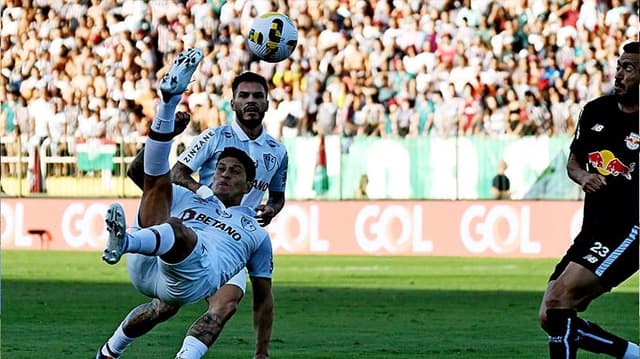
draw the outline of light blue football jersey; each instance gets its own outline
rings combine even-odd
[[[178,161],[199,173],[199,182],[204,185],[210,186],[213,180],[215,169],[220,153],[227,147],[237,147],[248,153],[255,163],[256,169],[256,178],[253,183],[251,191],[244,196],[242,204],[255,209],[262,201],[267,190],[277,192],[285,192],[288,163],[288,156],[285,146],[263,130],[259,137],[254,140],[250,140],[234,119],[231,125],[225,125],[204,131],[192,141],[191,145],[179,155]]]
[[[244,206],[235,206],[227,208],[214,196],[204,200],[191,191],[178,185],[173,185],[173,201],[171,209],[171,216],[181,219],[184,224],[210,240],[203,241],[206,248],[216,259],[220,276],[220,283],[226,282],[246,265],[251,276],[271,278],[273,269],[273,260],[272,247],[266,230],[261,227],[255,219],[255,211],[251,208]]]

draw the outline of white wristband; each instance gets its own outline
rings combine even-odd
[[[210,187],[203,185],[199,187],[199,188],[196,192],[201,198],[206,199],[213,196],[214,194]]]

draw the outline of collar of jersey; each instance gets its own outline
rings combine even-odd
[[[231,128],[236,134],[241,141],[254,141],[262,145],[265,144],[266,138],[266,133],[264,127],[263,127],[261,132],[259,136],[254,140],[250,139],[240,126],[238,125],[236,120],[234,119],[231,124]]]
[[[222,210],[229,210],[238,211],[242,213],[251,217],[253,217],[257,214],[253,208],[243,205],[241,205],[226,207],[218,197],[214,195],[215,196],[209,197],[209,201],[214,201],[220,206]]]
[[[231,210],[241,212],[241,213],[251,217],[254,217],[256,214],[255,210],[250,207],[242,205],[237,205],[239,206],[233,206],[226,208],[229,210]]]
[[[215,195],[208,198],[209,199],[207,200],[215,202],[218,205],[223,209],[226,209],[226,207],[220,199]]]

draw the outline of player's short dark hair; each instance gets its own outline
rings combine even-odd
[[[238,87],[240,83],[247,82],[259,83],[263,87],[266,95],[268,92],[268,87],[267,80],[261,75],[253,72],[247,71],[235,77],[232,83],[232,90],[234,98]]]
[[[255,179],[256,173],[255,163],[246,152],[238,148],[234,147],[226,147],[221,153],[219,157],[218,161],[228,157],[235,158],[240,161],[244,168],[247,180],[248,181],[252,181]]]
[[[623,47],[623,51],[626,53],[640,54],[640,42],[634,41],[636,42],[630,42],[624,45]]]

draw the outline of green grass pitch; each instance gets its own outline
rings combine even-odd
[[[546,336],[537,324],[537,309],[546,280],[556,260],[448,258],[428,257],[366,257],[276,256],[274,279],[276,314],[271,350],[271,358],[545,358],[547,353]],[[128,280],[125,263],[110,267],[101,261],[99,252],[2,251],[2,315],[1,356],[8,359],[35,358],[92,358],[97,347],[103,343],[129,310],[147,299],[136,292]],[[619,288],[595,301],[582,316],[626,338],[638,339],[638,276],[634,275]],[[204,301],[184,308],[176,316],[130,346],[123,358],[173,358],[188,327],[206,308]],[[251,358],[254,344],[249,293],[206,358]],[[600,358],[595,355],[579,352],[579,358]]]

